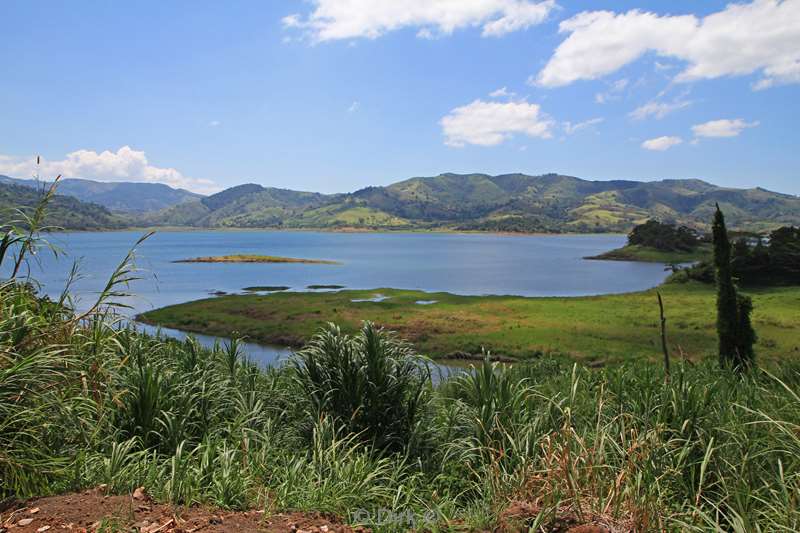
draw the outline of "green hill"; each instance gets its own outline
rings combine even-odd
[[[759,189],[735,189],[719,187],[699,180],[666,180],[654,182],[615,181],[593,181],[555,174],[536,176],[513,174],[494,176],[483,174],[445,174],[435,177],[416,177],[384,187],[368,187],[349,194],[327,195],[262,187],[252,184],[238,186],[201,200],[181,204],[149,216],[146,220],[152,224],[216,227],[348,228],[365,229],[437,229],[527,232],[595,232],[626,231],[650,218],[706,230],[716,202],[720,204],[734,228],[760,231],[787,224],[800,224],[800,198]]]
[[[115,229],[130,225],[130,220],[111,212],[103,206],[91,203],[82,202],[70,196],[56,195],[49,205],[45,223],[50,226],[54,226],[65,229],[79,230]],[[4,224],[19,217],[14,209],[29,209],[34,207],[40,200],[43,190],[30,187],[5,183],[0,183],[0,220]]]
[[[68,179],[59,186],[59,194],[69,194],[77,184],[83,189],[81,195],[124,215],[115,215],[115,225],[220,228],[376,229],[383,230],[404,229],[515,232],[625,232],[651,218],[707,231],[716,202],[721,206],[731,227],[738,230],[767,231],[784,225],[800,225],[800,197],[760,189],[737,189],[721,187],[696,179],[643,182],[624,180],[594,181],[556,174],[534,176],[523,174],[488,175],[448,173],[433,177],[415,177],[386,186],[371,186],[349,193],[327,195],[246,184],[236,186],[206,197],[156,184],[112,184]],[[91,221],[78,218],[74,222],[89,225]]]
[[[58,183],[58,193],[65,196],[71,196],[83,202],[89,202],[101,205],[108,209],[125,213],[144,213],[150,211],[155,211],[183,203],[187,201],[202,198],[202,195],[181,189],[175,189],[162,183],[105,182],[79,179],[64,179]],[[34,188],[41,188],[44,183],[34,180],[27,180],[11,178],[7,176],[0,176],[0,182]]]

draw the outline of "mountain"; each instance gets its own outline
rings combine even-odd
[[[530,175],[443,174],[435,177],[416,177],[383,187],[368,187],[352,193],[329,195],[263,187],[255,184],[240,185],[205,198],[186,202],[147,216],[144,222],[154,225],[187,225],[205,227],[361,228],[366,229],[407,229],[414,228],[526,232],[590,232],[624,231],[651,218],[707,230],[716,202],[721,206],[731,227],[759,231],[783,225],[800,224],[800,198],[761,189],[736,189],[719,187],[696,179],[643,182],[625,180],[593,181],[558,174]]]
[[[130,220],[111,212],[101,205],[83,202],[71,196],[55,195],[48,206],[45,221],[46,225],[72,230],[118,229],[130,225]],[[20,209],[32,208],[37,205],[44,191],[44,189],[0,182],[0,223],[5,224],[19,218],[15,210]]]
[[[230,188],[210,196],[180,204],[159,212],[145,216],[143,220],[146,224],[179,226],[184,225],[203,227],[280,227],[287,220],[294,220],[318,207],[334,201],[339,195],[328,195],[265,187],[255,184],[245,184]]]
[[[531,232],[624,232],[649,219],[686,225],[702,230],[708,230],[716,202],[722,207],[730,228],[754,231],[765,231],[784,225],[800,225],[800,198],[759,188],[743,189],[724,188],[696,179],[669,179],[652,182],[624,180],[594,181],[556,174],[537,175],[513,174],[498,175],[449,173],[433,177],[416,177],[385,186],[367,187],[351,193],[329,195],[245,184],[236,186],[207,197],[157,184],[129,183],[102,183],[85,180],[63,180],[57,192],[94,202],[108,208],[93,219],[67,220],[70,226],[104,227],[100,221],[109,215],[112,226],[167,226],[213,228],[390,229],[442,229],[474,231]],[[88,215],[84,203],[74,204],[81,214]],[[0,181],[17,184],[21,181],[0,176]],[[31,192],[36,182],[28,181],[23,188]]]
[[[81,179],[65,179],[60,181],[58,188],[59,194],[74,197],[84,202],[91,202],[105,207],[113,211],[132,213],[141,213],[160,210],[189,201],[199,199],[201,195],[182,189],[176,189],[160,183],[103,182]],[[44,184],[35,180],[28,180],[11,178],[7,176],[0,176],[0,183],[8,183],[36,188],[41,188]]]

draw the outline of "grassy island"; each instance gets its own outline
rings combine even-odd
[[[461,296],[450,294],[381,288],[373,290],[353,290],[317,293],[278,293],[267,295],[234,295],[196,301],[158,309],[141,315],[141,321],[192,332],[226,336],[236,330],[255,342],[301,345],[328,322],[336,322],[347,332],[356,331],[363,320],[370,320],[398,332],[426,354],[438,358],[455,357],[481,353],[482,346],[501,356],[525,359],[548,353],[560,354],[586,362],[607,363],[641,359],[656,360],[660,355],[658,309],[655,290],[624,294],[587,297],[530,298],[509,296]],[[713,352],[716,347],[714,289],[709,284],[667,284],[659,288],[665,300],[669,344],[676,358],[682,352],[691,359],[698,359]],[[760,360],[777,359],[800,354],[800,324],[796,319],[796,310],[800,308],[800,287],[765,289],[751,292],[755,306],[754,318],[759,337],[757,347]]]
[[[670,264],[689,263],[699,261],[710,258],[712,253],[710,244],[706,244],[698,245],[693,251],[667,251],[648,246],[640,245],[629,245],[595,256],[589,257],[585,259],[600,260],[635,261],[642,262],[652,262]]]
[[[294,258],[276,256],[249,254],[236,254],[234,255],[212,256],[201,257],[172,261],[175,263],[291,263],[314,264],[340,264],[335,261],[310,259]]]

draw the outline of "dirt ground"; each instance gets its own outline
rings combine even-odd
[[[76,533],[119,533],[132,531],[140,533],[230,533],[234,532],[251,533],[370,533],[368,529],[344,525],[337,517],[316,513],[281,513],[268,515],[259,510],[235,512],[201,507],[177,507],[153,502],[144,492],[138,489],[131,495],[108,495],[99,489],[14,503],[0,509],[0,533],[52,533],[68,531]],[[514,533],[528,530],[539,511],[533,506],[523,502],[514,502],[500,515],[496,533]],[[540,525],[550,533],[614,533],[636,529],[614,527],[601,521],[588,524],[566,515],[550,523]]]
[[[36,499],[12,507],[0,512],[0,533],[56,532],[71,531],[77,533],[138,531],[142,533],[188,533],[197,532],[210,533],[249,532],[344,533],[357,533],[361,531],[342,524],[335,517],[311,513],[293,513],[266,515],[263,511],[236,512],[198,507],[181,508],[155,503],[139,490],[132,495],[114,496],[105,495],[102,490],[97,489],[79,493]]]

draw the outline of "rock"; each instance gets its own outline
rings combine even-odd
[[[36,507],[31,509],[27,512],[30,514],[35,514],[39,512],[40,510],[40,508],[38,507]]]
[[[330,530],[329,529],[327,525],[323,525],[319,527],[319,528],[322,533],[326,533]]]
[[[37,533],[41,533],[50,529],[52,527],[48,525],[46,525],[37,529]]]
[[[19,526],[26,526],[32,523],[33,522],[33,518],[26,518],[18,521],[17,524]]]
[[[147,497],[144,490],[144,487],[139,487],[134,490],[132,497],[136,500],[145,500]]]

